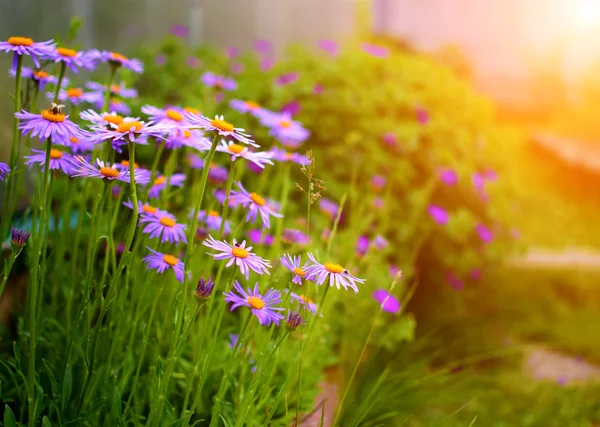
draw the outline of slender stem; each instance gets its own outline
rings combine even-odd
[[[238,161],[234,162],[229,173],[228,178],[226,185],[226,195],[223,206],[223,212],[221,220],[221,223],[218,235],[218,240],[221,240],[224,232],[225,225],[229,212],[229,200],[231,192],[232,185],[234,178]],[[204,167],[211,166],[205,164]]]
[[[110,70],[109,77],[107,81],[104,100],[102,108],[100,112],[103,113],[108,112],[107,109],[109,107],[110,101],[112,83],[114,79],[116,72],[117,67],[111,65]]]
[[[11,270],[13,266],[16,259],[20,253],[21,249],[16,252],[14,250],[10,258],[8,265],[5,269],[4,276],[2,282],[0,286],[0,300],[1,298],[3,293]]]
[[[58,98],[61,87],[65,73],[66,69],[66,65],[65,62],[61,62],[60,65],[58,80],[56,86],[54,95],[53,102],[56,103],[58,102]]]

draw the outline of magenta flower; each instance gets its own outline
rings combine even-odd
[[[329,280],[329,286],[335,286],[340,290],[340,286],[347,290],[349,288],[358,293],[358,289],[356,284],[364,284],[365,279],[361,279],[354,276],[346,269],[339,264],[331,262],[327,262],[324,264],[320,264],[311,253],[308,253],[309,260],[313,263],[306,269],[307,279],[312,281],[318,285],[321,285]]]
[[[190,68],[194,69],[199,68],[201,67],[202,63],[198,57],[190,55],[186,59],[186,65]]]
[[[15,116],[20,119],[19,128],[24,135],[31,134],[32,137],[39,136],[40,140],[45,140],[51,137],[54,144],[69,145],[70,137],[83,138],[83,132],[73,122],[68,119],[69,115],[62,113],[61,106],[52,103],[52,108],[46,110],[42,110],[41,114],[33,114],[22,110],[22,113],[15,113]]]
[[[323,93],[324,91],[324,87],[322,84],[318,83],[313,86],[313,92],[315,95],[319,95]]]
[[[297,114],[301,112],[301,107],[300,103],[296,100],[293,100],[283,105],[280,111],[282,113],[287,113],[291,115],[292,116]]]
[[[385,187],[386,181],[385,177],[384,177],[380,175],[373,175],[371,179],[371,185],[374,189],[379,190],[383,189]]]
[[[119,170],[113,166],[109,166],[99,159],[96,160],[96,166],[92,165],[81,156],[74,156],[74,163],[73,177],[85,177],[98,178],[110,181],[116,180],[129,183],[131,179],[130,174],[128,170]],[[135,171],[134,174],[135,182],[139,184],[145,184],[149,182],[149,179],[146,174]]]
[[[207,229],[216,231],[220,230],[223,220],[223,219],[217,211],[212,210],[207,212],[203,210],[200,210],[197,217],[198,221],[206,224]],[[229,220],[225,220],[224,229],[225,236],[231,232],[231,226]],[[193,211],[190,215],[190,218],[193,214]]]
[[[223,76],[217,75],[211,72],[206,72],[202,75],[201,80],[204,85],[208,87],[212,87],[218,90],[224,90],[231,91],[237,89],[237,84],[234,79],[227,78]]]
[[[338,45],[335,41],[329,40],[320,40],[318,43],[319,48],[323,50],[328,53],[331,57],[336,57],[339,53],[339,49]]]
[[[389,267],[389,271],[390,275],[392,278],[396,278],[400,272],[399,268],[398,267],[394,265],[390,265]]]
[[[306,310],[312,312],[315,316],[317,313],[317,304],[311,299],[302,294],[301,295],[291,292],[290,295],[290,299],[295,302],[297,302],[300,306]]]
[[[373,240],[372,244],[375,248],[376,249],[381,251],[388,247],[389,246],[389,242],[382,236],[381,235],[377,235]]]
[[[494,237],[492,231],[483,224],[479,224],[475,227],[478,235],[482,242],[487,243],[488,243],[492,242]]]
[[[283,86],[295,82],[298,78],[298,73],[292,72],[278,76],[274,83],[279,86]]]
[[[380,58],[385,58],[389,56],[391,52],[387,48],[369,43],[362,43],[361,46],[362,50],[366,53],[372,56]]]
[[[304,165],[310,163],[307,157],[301,154],[293,152],[288,152],[277,147],[273,147],[270,151],[274,160],[281,162],[287,162],[289,161],[300,165]]]
[[[263,226],[263,228],[270,228],[270,217],[282,218],[283,216],[272,209],[268,204],[266,199],[254,192],[250,193],[244,188],[240,181],[236,183],[236,184],[240,191],[231,191],[230,201],[248,208],[248,212],[244,221],[252,223],[254,222],[258,214],[260,214]]]
[[[445,225],[449,220],[449,215],[446,210],[436,205],[431,204],[427,209],[430,215],[437,223],[441,225]]]
[[[186,177],[185,174],[173,174],[170,178],[170,180],[166,177],[162,175],[159,176],[155,179],[149,192],[149,198],[153,199],[159,197],[161,192],[165,189],[167,185],[168,180],[170,187],[182,187]]]
[[[235,46],[228,46],[225,51],[226,56],[230,59],[233,59],[239,56],[240,52],[239,48]]]
[[[464,284],[463,281],[452,272],[451,273],[450,271],[446,273],[445,278],[446,282],[454,289],[458,291],[462,290],[464,288]]]
[[[322,197],[319,201],[319,207],[321,211],[322,212],[331,218],[336,218],[338,214],[339,208],[338,204],[327,198]]]
[[[259,67],[260,71],[265,72],[271,70],[274,64],[274,60],[271,58],[263,58],[260,62]]]
[[[246,234],[252,244],[257,245],[271,246],[274,242],[274,238],[272,234],[268,234],[258,229],[251,229]]]
[[[166,55],[162,54],[158,54],[155,58],[155,64],[159,66],[161,66],[165,64],[167,60],[167,59]]]
[[[9,174],[11,170],[9,166],[7,164],[0,162],[0,180],[3,181],[8,174]]]
[[[364,235],[359,236],[359,237],[357,241],[357,245],[355,251],[356,256],[361,257],[365,256],[369,248],[370,242],[368,237]]]
[[[272,48],[272,44],[268,41],[259,39],[255,41],[254,45],[254,49],[259,53],[265,54],[271,52]]]
[[[304,246],[308,244],[309,240],[307,235],[303,231],[296,229],[287,228],[282,231],[281,241],[288,244],[296,244]]]
[[[225,120],[223,116],[215,116],[215,118],[211,120],[204,116],[200,116],[190,113],[188,113],[184,116],[191,126],[196,127],[196,126],[206,131],[212,132],[216,132],[221,136],[234,138],[238,141],[255,147],[259,147],[259,145],[254,143],[254,141],[249,138],[250,135],[244,133],[244,129],[234,127],[234,125]]]
[[[0,51],[9,52],[13,52],[12,70],[16,71],[18,59],[19,56],[26,55],[31,56],[32,60],[38,69],[40,65],[39,59],[44,59],[51,56],[54,51],[55,45],[52,39],[44,42],[34,42],[31,38],[25,37],[14,36],[8,38],[7,42],[0,42]]]
[[[235,75],[238,75],[243,73],[244,71],[244,64],[239,62],[235,62],[231,64],[230,68],[230,72]]]
[[[143,64],[140,60],[136,59],[130,59],[121,54],[109,51],[102,51],[95,49],[88,52],[88,58],[95,62],[101,62],[110,64],[113,67],[123,67],[128,69],[136,73],[143,73]]]
[[[395,146],[397,143],[397,139],[395,135],[391,132],[389,132],[382,135],[382,140],[389,146]]]
[[[306,278],[307,270],[310,265],[309,261],[302,265],[301,264],[301,256],[292,256],[288,254],[284,254],[280,259],[281,264],[291,271],[294,275],[292,279],[292,282],[298,285],[303,285],[303,282]]]
[[[476,281],[480,280],[482,275],[482,271],[479,269],[472,269],[470,272],[470,276],[472,280]]]
[[[401,305],[397,298],[385,290],[383,289],[379,289],[373,292],[372,296],[380,305],[382,310],[390,313],[395,314],[399,312],[401,308]]]
[[[65,174],[70,175],[73,173],[74,167],[73,163],[74,159],[69,153],[66,153],[55,148],[51,148],[49,164],[51,170],[62,170]],[[35,163],[40,166],[43,172],[45,169],[45,160],[46,155],[45,151],[41,150],[31,149],[33,155],[25,156],[26,161],[25,163],[30,169]]]
[[[229,267],[234,264],[239,268],[241,272],[248,280],[250,269],[260,275],[265,274],[270,274],[268,270],[271,266],[268,260],[266,260],[251,252],[252,246],[246,247],[246,240],[239,245],[235,238],[232,245],[224,241],[218,241],[209,235],[207,239],[203,243],[203,245],[220,252],[216,254],[210,254],[214,259],[221,260],[229,260],[225,267]]]
[[[79,52],[70,48],[58,47],[49,57],[56,63],[64,63],[66,67],[70,68],[74,73],[78,72],[79,68],[83,68],[89,70],[94,70],[95,66],[95,61],[87,55],[89,54],[85,52]]]
[[[305,141],[310,136],[310,132],[302,126],[299,122],[292,120],[290,113],[271,113],[269,114],[265,114],[260,118],[262,124],[270,128],[269,134],[283,142],[284,141],[294,141],[300,143]]]
[[[182,38],[186,38],[189,34],[189,30],[187,26],[177,24],[173,24],[170,28],[170,33],[178,37]]]
[[[285,309],[276,306],[281,303],[281,296],[279,292],[273,289],[269,289],[264,295],[260,295],[258,282],[253,290],[249,288],[245,291],[237,280],[234,285],[234,289],[237,293],[233,291],[228,293],[224,293],[226,302],[231,303],[230,312],[241,306],[250,308],[252,313],[259,321],[262,326],[267,326],[274,322],[278,326],[280,321],[285,317],[278,312]]]
[[[441,181],[445,184],[449,186],[452,186],[456,184],[458,180],[458,177],[456,173],[453,169],[447,168],[448,169],[443,169],[439,171],[439,177]]]
[[[153,269],[157,271],[157,273],[162,274],[167,270],[172,269],[177,280],[183,283],[184,279],[184,266],[183,262],[173,255],[165,254],[155,251],[148,247],[146,248],[153,253],[145,257],[141,260],[146,264],[148,269]]]
[[[422,125],[426,125],[429,122],[430,118],[428,111],[422,107],[417,107],[415,110],[415,114],[418,122]]]
[[[384,199],[378,196],[373,199],[373,206],[378,209],[379,209],[383,208],[384,204]]]
[[[155,214],[147,215],[141,214],[139,221],[140,224],[148,224],[143,228],[143,233],[149,234],[151,238],[160,238],[162,243],[167,242],[177,244],[181,242],[188,243],[185,234],[186,225],[177,223],[175,216],[167,212],[163,212]]]
[[[124,82],[119,83],[121,84],[113,84],[110,89],[112,96],[118,96],[122,98],[136,98],[138,95],[138,91],[133,88],[127,88]],[[106,90],[106,85],[93,81],[89,81],[84,84],[87,88],[100,95],[103,102]]]

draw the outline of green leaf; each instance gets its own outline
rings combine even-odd
[[[70,421],[66,423],[63,423],[61,427],[75,427],[79,425],[82,419],[82,417],[79,417],[74,420]]]
[[[162,380],[164,372],[164,367],[163,363],[162,358],[159,357],[156,368],[157,382],[159,385]]]
[[[42,359],[42,362],[45,368],[46,374],[47,374],[50,381],[51,389],[52,394],[54,398],[58,397],[58,396],[60,392],[60,388],[58,383],[54,374],[54,369],[46,359]]]
[[[17,424],[16,419],[12,410],[8,405],[5,405],[4,420],[4,427],[17,427]]]
[[[50,421],[47,416],[44,416],[42,419],[42,427],[52,427],[52,425]]]
[[[15,357],[16,363],[16,368],[19,373],[21,373],[22,372],[21,367],[21,353],[17,343],[15,342],[13,342],[13,352]]]
[[[113,409],[112,407],[113,413],[114,413],[116,418],[120,418],[122,414],[122,402],[121,397],[119,391],[115,388],[113,395]]]
[[[72,392],[72,379],[73,381],[72,373],[72,369],[71,365],[67,364],[63,380],[62,387],[62,395],[63,407],[66,408],[69,404]]]
[[[71,44],[72,42],[77,36],[83,24],[83,18],[78,16],[74,16],[73,18],[72,16],[69,26],[68,34],[68,38],[67,40],[68,44]]]

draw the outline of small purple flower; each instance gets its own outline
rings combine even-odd
[[[11,169],[10,168],[7,164],[0,162],[0,180],[4,180],[6,176],[10,173]]]
[[[482,271],[479,269],[472,269],[470,272],[470,276],[472,280],[476,281],[480,280],[482,275]]]
[[[428,111],[422,107],[417,107],[415,110],[415,114],[418,122],[422,125],[425,125],[430,121],[430,117]]]
[[[201,60],[198,57],[194,56],[188,56],[186,59],[186,65],[191,68],[193,69],[200,68],[202,64]]]
[[[369,43],[362,43],[361,46],[362,50],[366,53],[374,57],[382,58],[386,58],[390,55],[390,51],[387,48],[376,45]]]
[[[494,237],[492,231],[487,227],[483,224],[477,224],[475,228],[478,235],[482,242],[486,243],[490,243],[493,239]]]
[[[384,201],[382,197],[376,196],[373,200],[373,206],[378,209],[379,209],[383,208],[384,204]]]
[[[255,41],[254,46],[255,51],[259,53],[265,54],[270,52],[272,49],[272,44],[268,41],[259,39]]]
[[[450,271],[446,273],[445,278],[446,282],[454,289],[458,291],[462,290],[464,288],[464,284],[462,280],[453,273],[453,272]]]
[[[223,90],[232,91],[237,89],[237,84],[234,79],[227,78],[223,76],[217,75],[211,72],[206,72],[202,75],[201,80],[204,85],[208,87],[212,87],[218,90]]]
[[[301,112],[301,107],[300,103],[296,100],[292,100],[284,105],[281,109],[281,113],[287,113],[291,115],[292,116],[297,114]]]
[[[111,85],[111,95],[118,96],[122,98],[136,98],[138,95],[138,91],[133,88],[127,88],[124,82],[119,83],[121,84],[115,84]],[[106,89],[106,85],[97,82],[91,81],[85,83],[86,87],[91,90],[100,94],[103,102]]]
[[[291,300],[296,302],[303,308],[311,312],[315,315],[317,314],[317,305],[313,300],[309,298],[304,295],[299,295],[292,292],[290,295]]]
[[[97,167],[91,164],[81,156],[74,156],[73,169],[73,177],[85,177],[98,178],[110,181],[116,180],[128,183],[130,182],[130,174],[128,170],[119,170],[113,166],[110,166],[97,158],[96,163]],[[134,176],[136,184],[145,184],[150,180],[145,173],[135,171]]]
[[[26,67],[22,67],[21,73],[23,79],[31,79],[36,83],[38,91],[43,91],[45,87],[48,83],[54,84],[58,84],[58,79],[54,76],[53,76],[42,70],[36,70]],[[8,74],[12,77],[16,77],[16,70],[11,69]],[[68,84],[68,80],[65,76],[63,78],[62,84],[66,86]]]
[[[12,64],[12,70],[16,71],[18,59],[18,56],[26,55],[30,55],[36,67],[39,68],[40,64],[39,59],[44,59],[52,56],[55,48],[55,44],[53,40],[49,40],[44,42],[34,42],[31,38],[25,37],[14,36],[8,38],[7,42],[0,42],[0,51],[9,52],[14,52]]]
[[[237,62],[233,62],[230,67],[230,72],[235,75],[238,75],[243,73],[245,68],[243,63]]]
[[[198,301],[205,301],[209,299],[215,286],[215,282],[211,278],[207,279],[201,278],[198,283],[196,288],[195,295]]]
[[[369,246],[370,242],[368,237],[364,235],[360,235],[357,241],[357,245],[355,251],[356,256],[361,257],[365,256],[369,248]]]
[[[304,128],[299,122],[292,120],[290,113],[271,113],[269,114],[265,114],[260,118],[263,125],[270,128],[269,134],[283,142],[284,141],[294,141],[300,143],[304,142],[310,135],[310,131]]]
[[[234,289],[237,294],[233,291],[228,293],[224,293],[226,302],[231,303],[230,312],[241,306],[250,308],[252,313],[259,321],[262,326],[267,326],[274,322],[278,326],[280,321],[285,317],[277,312],[285,309],[276,306],[281,303],[281,294],[277,291],[273,289],[269,289],[264,295],[260,295],[258,282],[253,290],[249,288],[245,291],[237,280],[234,285]]]
[[[297,313],[292,311],[288,310],[288,314],[285,321],[287,326],[290,331],[293,331],[303,324],[303,320],[300,314]]]
[[[163,54],[157,54],[155,58],[155,64],[159,66],[161,66],[165,64],[167,60],[167,56]]]
[[[240,112],[245,113],[249,113],[255,117],[260,119],[262,115],[268,113],[265,109],[261,108],[259,104],[253,101],[243,101],[235,99],[230,101],[230,106],[234,109]]]
[[[46,110],[42,110],[41,114],[33,114],[23,110],[21,113],[15,113],[15,117],[20,118],[19,128],[25,136],[31,133],[31,137],[39,136],[40,140],[45,140],[51,136],[53,144],[69,145],[69,141],[71,136],[81,139],[84,133],[77,127],[77,125],[68,119],[69,116],[63,113],[61,107],[53,103],[51,108]]]
[[[188,125],[183,116],[186,113],[183,109],[176,107],[162,109],[149,105],[144,105],[141,109],[142,112],[148,116],[151,122],[163,125],[167,125],[175,128],[179,128]]]
[[[149,192],[149,198],[159,198],[160,194],[166,187],[168,182],[170,187],[182,187],[186,177],[185,174],[173,174],[170,178],[160,175],[155,179]]]
[[[273,155],[271,152],[258,152],[252,151],[246,146],[240,145],[230,141],[228,142],[222,139],[221,143],[217,146],[216,150],[231,155],[231,160],[234,161],[238,158],[243,158],[253,163],[263,170],[266,164],[273,165],[271,159]]]
[[[386,181],[385,177],[384,177],[380,175],[373,175],[371,179],[371,185],[374,189],[379,190],[383,189],[385,187]]]
[[[376,249],[381,251],[383,250],[389,246],[389,242],[382,236],[381,235],[377,235],[374,239],[372,243],[375,248]]]
[[[289,152],[281,149],[277,147],[273,147],[270,151],[272,154],[272,158],[277,161],[282,162],[287,162],[289,161],[301,165],[305,165],[309,163],[309,161],[307,157],[301,154],[293,152]]]
[[[77,73],[79,68],[83,68],[89,70],[94,70],[95,66],[95,61],[85,52],[79,52],[70,48],[58,47],[50,57],[55,63],[63,63],[75,73]]]
[[[234,138],[238,141],[255,147],[259,147],[259,145],[254,143],[254,141],[250,139],[250,135],[244,133],[244,129],[234,127],[234,125],[225,120],[223,116],[217,116],[213,119],[210,119],[204,116],[188,113],[184,117],[192,127],[198,127],[209,132],[216,132],[221,136]]]
[[[339,53],[339,49],[338,45],[335,41],[329,40],[320,40],[318,43],[319,48],[323,50],[328,53],[331,57],[336,57]]]
[[[319,208],[322,212],[328,216],[333,219],[337,217],[339,209],[339,208],[338,204],[327,198],[322,197],[319,201]]]
[[[399,312],[401,308],[401,305],[397,298],[384,289],[379,289],[373,292],[372,296],[380,305],[382,310],[390,313],[395,314]]]
[[[280,259],[281,264],[291,271],[294,275],[292,279],[292,282],[298,285],[303,285],[303,281],[306,280],[307,270],[310,265],[309,261],[302,265],[301,264],[301,256],[292,256],[288,254],[284,254]]]
[[[74,170],[73,158],[70,154],[51,147],[50,158],[49,162],[51,171],[61,169],[65,174],[70,175],[72,174]],[[32,149],[33,155],[25,156],[26,161],[25,163],[30,169],[35,163],[40,166],[43,172],[45,169],[45,161],[46,153],[42,150]]]
[[[228,46],[225,51],[226,56],[230,59],[233,59],[239,56],[240,50],[235,46]]]
[[[437,223],[441,225],[445,225],[449,220],[449,215],[446,210],[436,205],[432,204],[427,209],[430,215]]]
[[[442,182],[447,185],[450,186],[456,185],[458,181],[458,177],[456,173],[453,169],[447,168],[448,169],[443,169],[439,171],[439,177]]]
[[[365,279],[361,279],[354,276],[346,269],[340,265],[332,262],[327,262],[324,264],[320,264],[311,253],[308,253],[308,257],[312,263],[306,270],[308,280],[314,281],[317,285],[321,285],[327,281],[329,281],[329,286],[336,286],[339,290],[341,285],[346,290],[349,288],[358,293],[357,283],[361,284],[365,283]]]
[[[183,262],[173,255],[165,254],[155,251],[148,247],[146,248],[153,253],[145,257],[141,260],[146,264],[148,269],[155,269],[160,274],[164,273],[167,269],[172,269],[177,280],[183,283],[184,279],[184,266]]]
[[[172,24],[170,28],[170,33],[178,37],[183,38],[187,38],[189,34],[189,30],[187,26],[182,25],[178,24]]]
[[[244,221],[252,223],[254,222],[259,213],[263,224],[263,228],[270,228],[270,217],[281,218],[284,216],[274,211],[268,204],[266,199],[254,192],[250,193],[243,186],[240,181],[236,183],[236,184],[240,191],[231,191],[230,200],[232,202],[248,208],[248,212]]]
[[[134,120],[128,121],[123,120],[121,123],[117,124],[110,122],[105,126],[91,125],[90,140],[97,144],[101,143],[105,141],[110,141],[115,149],[131,142],[142,143],[146,143],[145,139],[150,136],[157,138],[164,139],[163,135],[167,134],[173,130],[173,126],[155,124],[152,122],[146,122]]]
[[[246,240],[239,245],[235,238],[232,245],[224,241],[218,241],[209,235],[206,241],[202,244],[221,253],[215,254],[210,254],[214,259],[221,260],[228,260],[226,267],[229,267],[234,264],[239,267],[241,273],[248,279],[250,270],[254,271],[260,275],[265,274],[270,274],[268,270],[271,266],[268,260],[266,260],[251,252],[252,246],[246,247]]]
[[[62,102],[70,101],[71,104],[76,105],[87,102],[88,103],[92,103],[97,102],[98,98],[98,94],[93,92],[84,93],[82,89],[78,88],[71,88],[66,90],[60,89],[58,99]],[[54,100],[54,93],[49,91],[46,95],[49,100]]]
[[[24,247],[26,244],[31,234],[23,229],[12,227],[11,228],[11,238],[10,243],[14,246],[20,247]]]
[[[113,67],[123,67],[128,69],[136,73],[143,73],[143,64],[140,60],[136,59],[130,59],[121,54],[115,52],[107,51],[102,51],[95,49],[88,52],[88,58],[95,62],[100,62],[109,63]]]
[[[221,166],[214,163],[212,163],[209,168],[209,179],[212,183],[219,184],[224,182],[227,180],[229,172],[227,168]],[[204,169],[204,160],[195,154],[189,154],[188,158],[191,167],[195,169]]]
[[[295,82],[298,78],[298,73],[292,72],[288,73],[286,73],[282,75],[281,75],[275,80],[275,84],[279,86],[283,86]]]
[[[115,97],[111,97],[109,100],[108,111],[115,112],[124,115],[129,115],[131,112],[131,108],[119,99]],[[104,101],[99,99],[93,106],[98,110],[102,110]]]
[[[306,234],[300,230],[296,229],[287,228],[282,231],[281,241],[288,244],[296,244],[304,246],[308,245],[308,238]]]
[[[391,277],[395,279],[401,272],[399,268],[395,265],[390,265],[389,268],[389,273]]]
[[[185,234],[186,225],[177,223],[176,218],[171,214],[167,212],[163,212],[160,213],[148,215],[141,214],[139,220],[139,224],[148,224],[143,228],[143,233],[149,234],[149,238],[160,238],[162,243],[167,242],[177,244],[181,242],[188,243]]]
[[[198,221],[205,223],[208,230],[214,230],[219,231],[222,225],[223,219],[217,211],[212,210],[207,212],[203,210],[200,210],[197,217]],[[229,220],[225,220],[225,224],[223,225],[224,235],[227,235],[231,233],[231,226]],[[190,217],[193,216],[193,211],[190,215]]]
[[[274,60],[270,58],[263,58],[260,62],[259,67],[260,71],[265,72],[270,71],[272,68],[274,64]]]
[[[313,86],[313,93],[316,95],[321,95],[324,91],[324,87],[322,84],[318,83]]]
[[[272,246],[274,240],[273,235],[264,233],[262,230],[256,229],[251,229],[246,234],[251,242],[256,245]]]

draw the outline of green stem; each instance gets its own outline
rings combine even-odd
[[[18,252],[13,251],[10,258],[8,265],[5,269],[2,283],[0,286],[0,300],[1,300],[10,272],[18,255],[19,255],[22,249],[22,248],[17,251]]]
[[[106,88],[104,100],[102,108],[100,112],[103,113],[108,113],[107,108],[109,107],[110,101],[112,83],[114,79],[116,72],[117,67],[111,66],[110,69],[109,77],[106,84]]]
[[[53,101],[55,104],[58,103],[58,97],[66,70],[66,66],[65,62],[61,62],[60,65],[58,80],[56,86]]]
[[[229,207],[230,203],[229,200],[231,192],[232,184],[234,179],[237,163],[241,162],[239,160],[236,162],[234,162],[228,175],[228,179],[226,185],[226,195],[223,206],[223,210],[222,219],[218,235],[218,240],[221,240],[224,232],[225,225],[229,212]],[[205,163],[205,169],[207,166]]]

